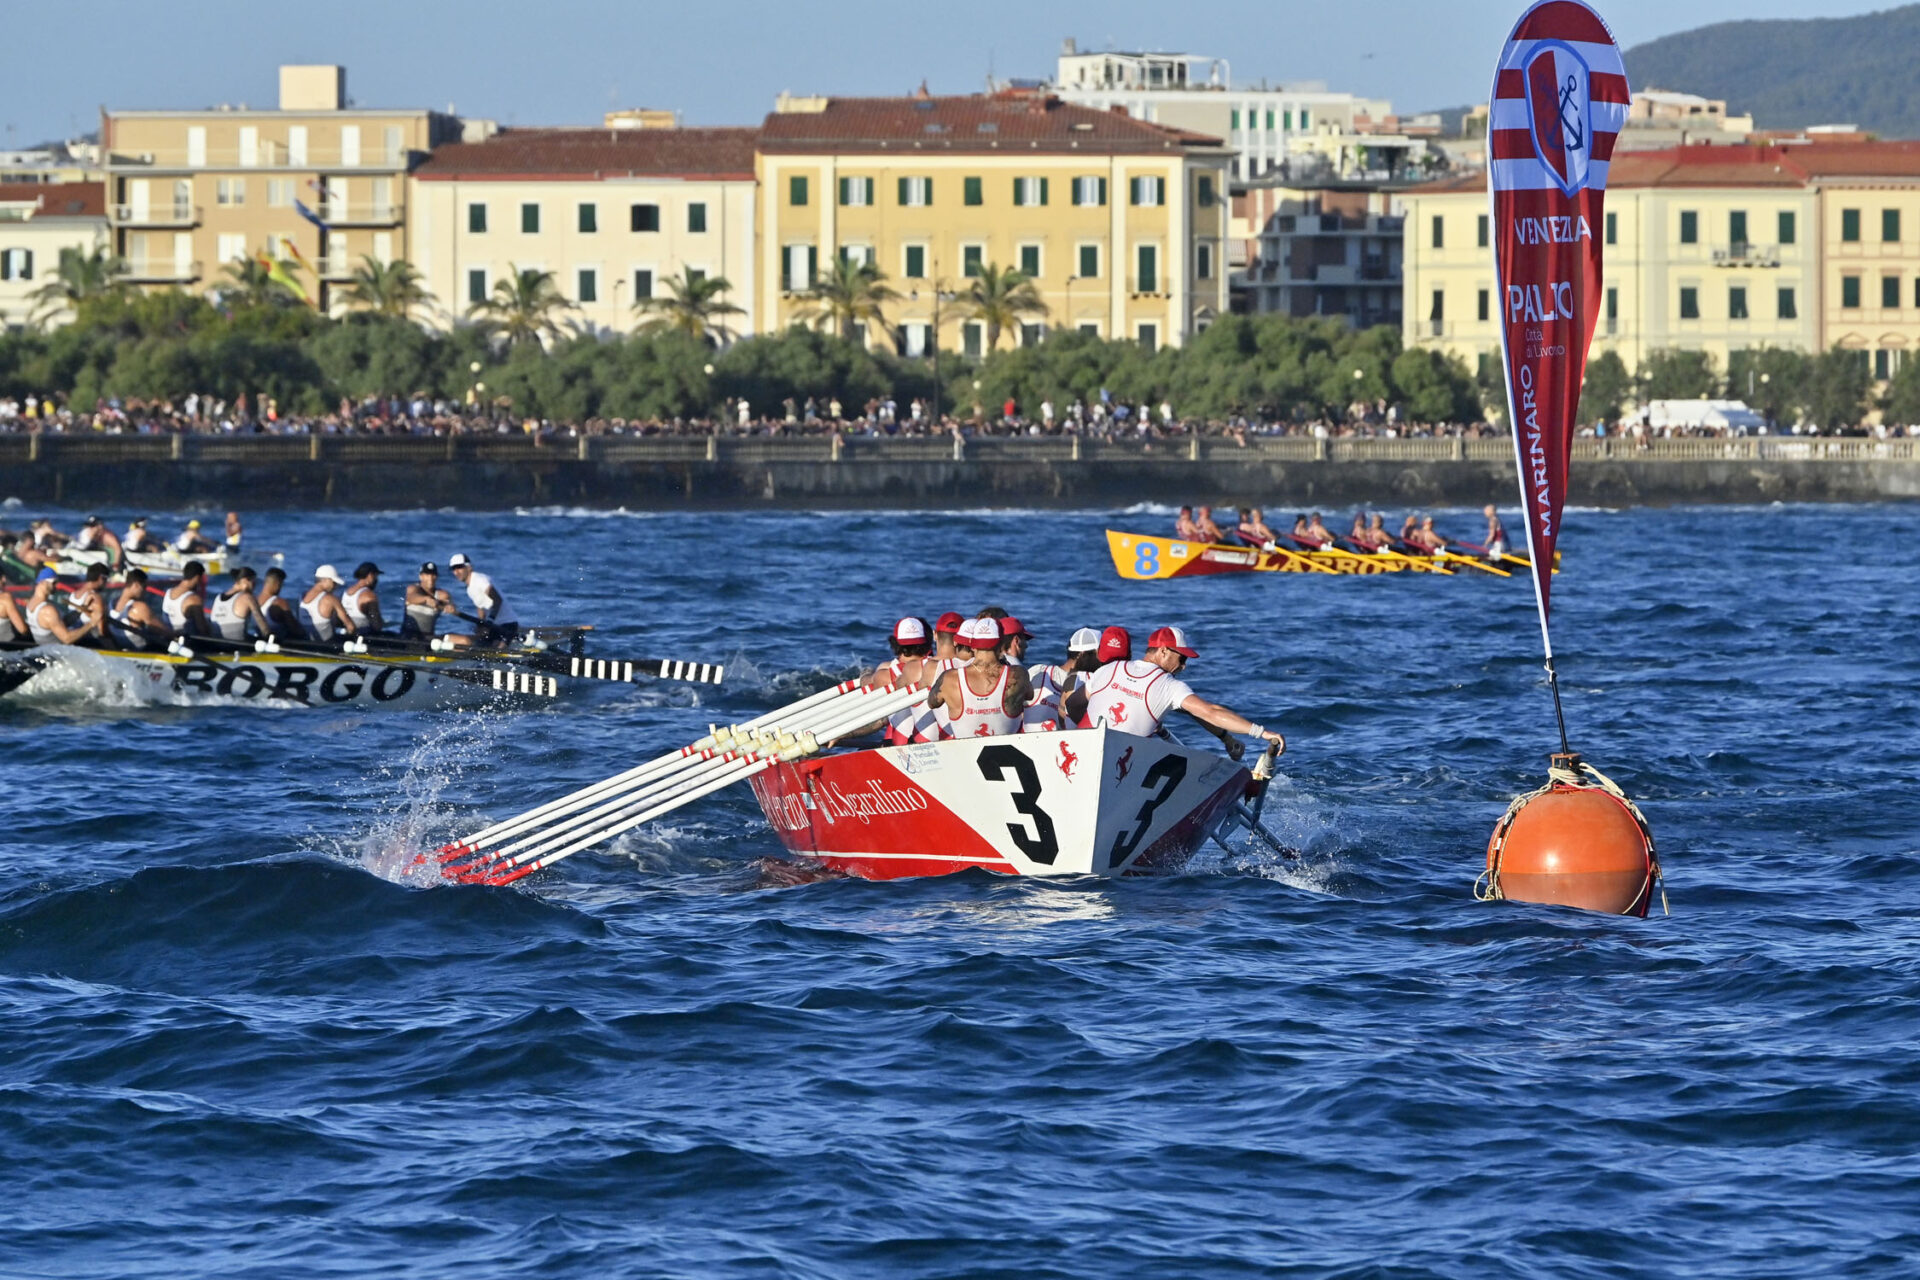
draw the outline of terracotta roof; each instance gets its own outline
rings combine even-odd
[[[104,198],[105,184],[98,182],[78,182],[74,183],[20,183],[0,184],[0,203],[40,202],[41,208],[34,218],[102,218],[106,216]]]
[[[1610,164],[1609,188],[1804,187],[1821,180],[1920,180],[1920,141],[1860,142],[1846,141],[1763,146],[1742,144],[1684,146],[1665,150],[1616,152]],[[1485,173],[1471,173],[1412,188],[1407,194],[1444,194],[1486,190]]]
[[[989,95],[880,98],[828,98],[823,110],[777,112],[765,118],[761,131],[761,150],[771,152],[993,152],[1020,151],[1148,154],[1223,145],[1218,138],[1141,121],[1123,113],[1065,103],[1053,95],[999,94]]]
[[[603,128],[508,129],[483,142],[450,144],[437,148],[413,173],[423,181],[466,179],[500,180],[549,178],[587,180],[629,176],[752,179],[756,130],[748,128],[611,129]]]

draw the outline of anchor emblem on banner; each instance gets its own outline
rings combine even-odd
[[[1557,41],[1542,41],[1525,64],[1526,101],[1531,133],[1538,156],[1559,187],[1569,196],[1586,187],[1591,156],[1588,144],[1591,110],[1590,72],[1584,60],[1571,46]]]

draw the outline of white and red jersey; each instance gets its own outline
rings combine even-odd
[[[1003,666],[999,678],[987,694],[974,693],[964,668],[955,672],[962,705],[959,713],[950,717],[942,716],[942,737],[961,738],[1011,735],[1021,731],[1022,717],[1006,713],[1004,699],[1012,668]]]
[[[1192,689],[1157,665],[1136,659],[1106,663],[1087,678],[1085,685],[1087,700],[1086,727],[1104,727],[1135,736],[1148,737],[1158,732],[1166,715],[1192,695]]]
[[[888,745],[935,741],[941,736],[933,710],[922,702],[910,705],[889,717],[882,740]],[[966,665],[958,658],[936,659],[929,656],[921,659],[923,676],[930,674],[936,679],[939,673]],[[904,677],[903,658],[896,658],[885,668],[897,682]]]

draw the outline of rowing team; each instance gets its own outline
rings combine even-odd
[[[1084,728],[1106,728],[1141,737],[1161,735],[1166,718],[1177,710],[1195,717],[1226,744],[1229,755],[1238,760],[1245,749],[1234,735],[1247,735],[1271,744],[1276,755],[1286,747],[1283,737],[1226,707],[1199,697],[1178,676],[1197,654],[1181,627],[1163,626],[1150,633],[1143,656],[1135,660],[1131,635],[1124,627],[1080,628],[1069,638],[1065,663],[1025,665],[1031,635],[1019,620],[996,606],[968,619],[955,612],[945,613],[930,627],[923,618],[905,617],[895,625],[890,643],[894,658],[865,677],[867,686],[898,685],[929,691],[926,703],[899,711],[884,724],[884,738],[888,745]]]
[[[1432,517],[1407,517],[1397,538],[1385,529],[1383,514],[1356,513],[1350,530],[1344,535],[1334,533],[1323,521],[1320,512],[1299,515],[1291,533],[1280,534],[1267,525],[1259,508],[1239,508],[1239,521],[1231,531],[1225,530],[1212,517],[1212,507],[1180,507],[1175,536],[1188,541],[1230,545],[1235,542],[1271,552],[1284,540],[1305,551],[1337,550],[1343,541],[1355,550],[1373,553],[1400,552],[1429,555],[1445,554],[1453,544],[1436,532]],[[1508,553],[1508,541],[1496,508],[1490,504],[1482,510],[1487,523],[1484,543],[1458,543],[1476,553],[1497,561]]]
[[[24,612],[6,593],[0,593],[0,642],[81,645],[100,649],[160,650],[178,638],[204,637],[239,643],[270,639],[278,643],[321,643],[389,634],[376,592],[382,572],[373,562],[361,563],[350,581],[331,565],[321,565],[296,606],[281,596],[286,574],[276,566],[261,576],[248,566],[235,569],[226,592],[212,593],[204,564],[196,560],[183,564],[181,580],[160,594],[157,610],[151,601],[146,572],[137,568],[128,571],[117,597],[109,604],[108,568],[99,564],[88,566],[83,583],[60,600],[55,570],[42,567]],[[449,591],[438,587],[439,566],[427,561],[407,589],[397,635],[401,640],[432,641],[440,618],[448,614],[476,624],[474,634],[445,637],[456,648],[503,646],[519,635],[518,617],[491,580],[465,554],[454,554],[448,568],[464,588],[472,614],[462,611]]]
[[[201,521],[191,519],[171,543],[148,531],[145,516],[132,521],[125,535],[115,535],[98,515],[88,516],[78,533],[70,537],[56,530],[48,519],[33,520],[25,533],[0,535],[20,560],[37,569],[51,564],[63,549],[81,552],[104,551],[110,553],[110,564],[120,565],[129,553],[155,554],[170,549],[184,555],[201,555],[224,549],[229,554],[238,553],[244,532],[237,512],[226,513],[224,544],[215,544],[201,533]]]

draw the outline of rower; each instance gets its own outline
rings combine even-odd
[[[354,571],[354,583],[343,593],[342,601],[347,617],[352,623],[354,632],[359,635],[377,634],[384,630],[384,623],[377,597],[378,580],[382,571],[371,561],[360,563]]]
[[[1372,551],[1376,547],[1367,528],[1365,512],[1356,512],[1346,541],[1363,551]]]
[[[888,684],[897,687],[916,687],[933,661],[933,632],[926,620],[913,616],[899,618],[894,626],[888,641],[893,660],[878,667],[863,679],[863,687],[873,688]],[[909,706],[893,713],[882,723],[884,745],[900,745],[913,741],[916,723],[922,713],[921,707]]]
[[[147,519],[143,517],[132,520],[122,542],[124,550],[129,553],[146,553],[156,549],[152,537],[147,530]]]
[[[1321,513],[1316,511],[1312,515],[1307,527],[1307,536],[1320,543],[1323,549],[1332,547],[1338,539],[1324,523]]]
[[[240,548],[243,536],[243,527],[236,511],[228,511],[225,517],[225,529],[224,546],[228,553],[237,553]]]
[[[416,582],[407,587],[404,598],[404,610],[399,633],[402,639],[431,640],[435,635],[439,615],[456,613],[457,609],[449,592],[437,586],[439,572],[436,562],[422,563]]]
[[[125,574],[125,586],[108,614],[107,638],[112,645],[134,650],[159,649],[173,638],[171,630],[147,601],[148,577],[144,570],[135,567]]]
[[[1407,540],[1424,551],[1436,555],[1444,553],[1448,543],[1435,532],[1433,517],[1427,516],[1422,518],[1412,537]]]
[[[1258,508],[1251,508],[1243,514],[1242,524],[1237,532],[1241,539],[1250,545],[1265,550],[1272,550],[1277,540],[1277,534],[1265,523],[1263,511]]]
[[[295,610],[280,594],[285,581],[285,570],[276,566],[266,571],[255,600],[260,612],[257,621],[265,637],[277,641],[297,642],[307,639],[306,633]]]
[[[1201,698],[1176,676],[1196,654],[1182,628],[1165,626],[1150,634],[1144,661],[1114,661],[1100,668],[1066,699],[1063,709],[1071,719],[1084,717],[1089,727],[1107,728],[1143,738],[1158,733],[1167,714],[1174,709],[1184,710],[1212,727],[1262,739],[1284,752],[1284,737],[1223,706]]]
[[[941,738],[966,738],[1010,735],[1021,731],[1023,713],[1033,694],[1026,670],[1004,662],[1007,648],[998,619],[981,617],[965,621],[956,638],[957,646],[970,650],[972,657],[964,668],[939,674],[927,703],[940,721]]]
[[[965,619],[959,612],[950,611],[940,614],[934,625],[935,651],[934,656],[940,660],[949,660],[957,658],[955,638]]]
[[[1418,540],[1419,526],[1418,518],[1410,514],[1405,520],[1397,540],[1406,547],[1413,550],[1423,550],[1425,546]]]
[[[1392,550],[1393,539],[1384,526],[1384,514],[1376,513],[1371,517],[1368,529],[1368,536],[1370,544],[1376,553],[1383,553]]]
[[[487,575],[477,570],[465,553],[456,553],[449,559],[449,569],[465,587],[466,592],[478,615],[473,639],[476,644],[503,647],[518,637],[519,627],[516,615]]]
[[[71,614],[82,617],[100,617],[101,627],[88,643],[96,647],[105,639],[107,606],[105,598],[109,570],[105,564],[93,564],[86,567],[82,586],[69,592],[65,607]]]
[[[355,626],[340,601],[333,593],[344,581],[339,571],[330,564],[324,564],[315,570],[314,583],[303,596],[300,609],[305,618],[306,629],[312,638],[321,642],[331,642],[340,633],[350,636],[355,635]]]
[[[1181,506],[1176,521],[1175,536],[1179,539],[1189,541],[1200,541],[1204,540],[1194,519],[1192,506]]]
[[[1315,512],[1314,521],[1310,523],[1306,514],[1302,513],[1297,516],[1290,537],[1296,544],[1305,546],[1313,550],[1325,550],[1332,541],[1330,533],[1324,538],[1314,533],[1314,525],[1319,523],[1319,515]],[[1324,525],[1320,525],[1321,531],[1325,533]]]
[[[243,566],[233,572],[230,590],[215,596],[208,609],[208,619],[216,633],[223,639],[234,642],[248,641],[250,623],[262,638],[271,633],[254,592],[258,577],[252,568]]]
[[[213,634],[204,612],[204,598],[207,576],[205,566],[199,560],[189,560],[182,568],[182,579],[163,594],[162,612],[170,628],[181,637],[203,636]]]
[[[1497,560],[1506,556],[1508,547],[1507,536],[1495,506],[1490,504],[1483,508],[1483,514],[1487,522],[1487,526],[1484,541],[1484,553],[1488,559]]]
[[[1199,506],[1196,513],[1195,522],[1198,539],[1213,544],[1222,544],[1227,541],[1226,536],[1211,516],[1211,508],[1207,506]]]
[[[73,543],[75,549],[81,551],[107,550],[112,554],[109,563],[117,566],[125,559],[121,540],[108,529],[98,515],[89,515]]]
[[[31,521],[29,531],[34,549],[44,553],[58,550],[69,543],[70,539],[53,528],[51,521],[43,518]]]
[[[1067,661],[1062,664],[1036,663],[1027,669],[1033,689],[1033,701],[1023,714],[1022,732],[1045,732],[1061,728],[1064,723],[1059,704],[1064,690],[1073,679],[1097,669],[1100,633],[1089,627],[1082,627],[1073,632],[1067,643]]]
[[[80,644],[90,636],[97,635],[104,625],[104,608],[96,598],[93,613],[74,626],[52,597],[57,583],[57,575],[52,569],[42,568],[36,576],[35,587],[25,612],[28,629],[36,644]]]
[[[174,543],[174,549],[182,554],[191,555],[205,554],[217,550],[216,545],[200,534],[201,523],[197,519],[189,521]]]
[[[0,589],[0,644],[16,644],[26,641],[31,634],[25,615],[10,593]]]

